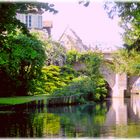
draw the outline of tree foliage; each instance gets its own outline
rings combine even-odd
[[[107,11],[110,17],[113,17],[116,13],[121,19],[120,25],[125,31],[123,35],[123,38],[125,43],[124,46],[129,50],[131,50],[135,48],[138,51],[140,51],[140,9],[140,3],[138,2],[115,2],[114,4],[110,3],[106,3],[105,8]]]
[[[55,67],[52,71],[49,68],[43,69],[43,74],[41,70],[44,64],[46,53],[48,56],[47,61],[47,65],[55,64],[56,65],[60,65],[60,63],[64,64],[65,60],[65,51],[63,47],[58,43],[53,41],[43,42],[37,39],[39,37],[35,36],[28,31],[25,25],[16,19],[16,12],[26,13],[31,12],[37,11],[41,11],[44,9],[54,13],[58,13],[53,7],[55,6],[47,4],[41,3],[14,3],[0,3],[0,13],[1,11],[0,20],[1,20],[0,27],[0,78],[0,91],[4,91],[0,95],[3,96],[28,95],[29,93],[34,94],[39,85],[43,90],[43,84],[41,84],[40,80],[47,80],[47,84],[46,88],[48,88],[52,81],[54,82],[56,87],[61,87],[64,83],[64,81],[70,81],[72,77],[64,72],[71,69],[62,68],[63,72],[60,75],[59,70],[60,68]],[[95,81],[96,74],[98,78],[98,72],[99,65],[96,64],[101,61],[95,56],[91,54],[89,58],[87,54],[80,54],[80,61],[83,61],[87,63],[87,75],[91,77],[90,84],[92,79]],[[88,7],[88,2],[83,5]],[[45,75],[46,79],[43,79]],[[64,79],[68,77],[70,79]]]
[[[99,69],[102,62],[102,56],[99,54],[91,52],[80,53],[76,51],[69,51],[67,54],[66,64],[74,68],[74,64],[77,63],[83,64],[86,66],[81,69],[78,70],[79,74],[79,77],[74,78],[70,84],[66,86],[61,90],[56,91],[56,94],[59,95],[77,95],[83,93],[89,96],[89,99],[94,100],[100,100],[106,97],[107,94],[106,83],[101,74],[100,73]]]
[[[42,79],[40,80],[38,80],[38,82],[36,86],[37,86],[37,92],[36,90],[35,94],[42,94],[51,95],[53,94],[55,90],[64,88],[66,86],[76,77],[77,77],[77,72],[72,69],[72,68],[65,66],[62,67],[53,65],[48,65],[50,66],[43,67],[42,72]]]
[[[58,42],[53,40],[50,38],[46,38],[46,34],[42,31],[43,32],[39,31],[39,32],[35,30],[31,30],[32,33],[38,36],[37,37],[37,38],[42,41],[44,46],[46,55],[47,55],[47,58],[45,63],[47,66],[52,65],[63,66],[66,62],[66,51],[65,47]]]
[[[79,3],[79,4],[83,4],[86,8],[90,3],[90,1],[88,0],[80,0]]]
[[[114,53],[114,61],[113,61],[115,68],[116,72],[123,73],[121,72],[125,72],[129,75],[140,75],[140,56],[139,52],[138,52],[135,50],[128,51],[127,49],[121,49],[123,50],[119,50],[115,55]]]
[[[45,48],[47,56],[46,65],[52,65],[63,66],[65,64],[66,58],[66,51],[64,47],[65,46],[63,46],[59,43],[55,41],[49,40],[47,42],[46,40],[46,45],[45,45],[46,47]]]
[[[0,50],[0,77],[1,75],[0,84],[0,91],[3,91],[3,93],[1,93],[1,96],[16,95],[26,95],[29,90],[31,90],[32,86],[31,86],[37,77],[38,78],[40,75],[41,69],[44,64],[45,56],[45,51],[41,42],[34,36],[29,37],[20,33],[16,34],[18,35],[8,34],[8,35],[4,45],[3,46]]]
[[[99,69],[100,66],[102,62],[102,58],[101,54],[93,53],[95,52],[89,52],[91,51],[87,52],[80,53],[76,51],[71,50],[73,51],[69,51],[67,54],[66,64],[67,62],[67,64],[72,65],[77,62],[82,63],[84,63],[86,67],[85,69],[87,77],[88,76],[89,76],[94,79],[94,82],[96,78],[98,79],[101,75]]]
[[[26,2],[20,3],[10,2],[6,3],[2,2],[4,3],[0,3],[0,36],[0,88],[1,94],[0,96],[6,96],[23,95],[27,95],[29,91],[34,91],[36,86],[37,79],[41,76],[41,69],[44,64],[45,56],[45,50],[43,47],[43,43],[37,39],[38,38],[33,35],[31,35],[24,24],[19,21],[16,17],[16,12],[24,13],[42,11],[47,11],[55,13],[59,12],[58,11],[54,9],[54,5],[53,4],[43,3],[31,3]]]

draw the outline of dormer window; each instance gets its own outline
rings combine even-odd
[[[26,28],[32,29],[30,28],[38,29],[42,29],[43,28],[42,23],[42,15],[33,13],[24,14],[20,13],[17,13],[16,18],[17,16],[17,20],[18,19],[28,27]]]
[[[33,12],[31,13],[25,13],[27,14],[21,13],[17,13],[16,18],[18,19],[27,26],[28,29],[37,29],[42,30],[44,29],[47,33],[50,38],[51,34],[51,29],[53,26],[52,21],[47,20],[43,22],[42,19],[42,13],[38,12]]]

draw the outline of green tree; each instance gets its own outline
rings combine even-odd
[[[34,87],[32,86],[34,85],[36,81],[35,79],[39,78],[41,71],[42,66],[44,65],[45,55],[45,49],[44,49],[41,41],[37,40],[37,37],[33,36],[30,37],[21,33],[17,33],[16,35],[10,34],[8,34],[6,42],[0,50],[0,78],[1,76],[0,83],[1,87],[0,85],[1,96],[23,95],[27,95],[28,90],[29,91],[33,91]]]
[[[121,49],[123,50],[119,50],[115,55],[114,53],[114,59],[113,63],[115,67],[115,71],[120,73],[125,72],[129,75],[140,75],[140,56],[139,52],[138,52],[135,50],[128,51],[127,49]]]
[[[105,5],[105,9],[106,9],[110,17],[114,17],[116,13],[121,19],[120,24],[120,25],[124,30],[123,37],[124,43],[124,47],[125,49],[118,52],[119,53],[115,55],[114,59],[114,63],[117,71],[122,72],[126,72],[130,75],[140,75],[140,63],[139,61],[140,57],[139,53],[140,49],[140,3],[138,2],[115,2],[112,6],[112,3],[108,3]]]
[[[79,77],[75,77],[69,84],[61,89],[56,90],[54,93],[55,96],[63,96],[76,95],[78,98],[78,102],[82,103],[86,101],[87,100],[101,100],[105,98],[107,94],[106,84],[105,81],[100,73],[99,69],[102,62],[102,56],[99,54],[91,52],[79,53],[75,51],[69,51],[67,54],[66,64],[70,67],[71,66],[74,70],[74,64],[80,64],[78,69],[77,72]],[[80,98],[80,94],[84,94],[82,98],[82,95]],[[80,69],[80,65],[82,66]]]
[[[136,49],[138,51],[140,51],[140,9],[140,3],[138,2],[115,2],[114,4],[110,3],[106,3],[105,5],[105,9],[106,9],[109,16],[110,17],[114,17],[116,13],[121,19],[120,25],[124,30],[125,31],[123,35],[124,43],[125,48],[129,50]]]
[[[18,3],[12,2],[6,3],[2,2],[4,3],[0,3],[0,36],[0,86],[1,96],[25,95],[27,95],[29,90],[30,91],[34,91],[36,87],[35,84],[37,80],[41,74],[41,69],[44,64],[45,56],[45,50],[44,50],[42,42],[38,40],[35,36],[31,35],[24,24],[19,21],[16,17],[16,12],[22,13],[26,13],[36,11],[47,11],[55,13],[59,12],[58,11],[54,9],[54,5],[53,4],[45,3],[27,3],[29,2],[23,3]],[[18,28],[19,32],[17,30]]]
[[[52,65],[63,66],[65,64],[66,58],[66,51],[64,47],[65,46],[63,46],[59,43],[55,41],[49,40],[47,41],[45,46],[46,46],[45,48],[47,56],[46,65]]]
[[[46,34],[43,32],[38,31],[34,30],[31,30],[32,33],[38,36],[38,39],[42,41],[44,46],[47,57],[45,64],[48,66],[51,65],[63,66],[66,62],[66,51],[65,47],[58,42],[53,40],[50,38],[46,38]]]

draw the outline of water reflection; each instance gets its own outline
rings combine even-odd
[[[135,95],[135,94],[131,96],[130,106],[132,109],[133,113],[131,114],[135,113],[133,114],[139,118],[140,118],[140,95]]]
[[[64,137],[99,137],[99,135],[100,127],[104,124],[105,120],[105,115],[107,111],[105,102],[104,104],[98,105],[87,105],[77,106],[75,107],[73,106],[68,109],[63,108],[63,110],[60,109],[62,108],[56,108],[59,110],[55,111],[57,110],[53,108],[49,108],[48,112],[52,112],[56,114],[61,117],[62,135]]]
[[[85,105],[74,106],[64,107],[56,107],[52,108],[36,109],[30,110],[25,108],[23,111],[16,110],[12,113],[11,114],[7,113],[0,114],[0,121],[1,127],[0,132],[0,136],[3,137],[88,137],[99,137],[99,134],[100,128],[104,123],[105,119],[105,115],[107,111],[106,107],[106,103],[102,104],[95,105],[97,104]]]
[[[106,119],[105,123],[102,128],[101,136],[104,137],[121,137],[125,138],[140,137],[140,96],[138,95],[131,95],[131,98],[129,99],[116,98],[112,99],[112,103],[106,115]]]
[[[124,99],[122,98],[112,98],[112,104],[109,109],[109,110],[106,115],[106,120],[104,125],[107,126],[117,125],[116,124],[118,125],[120,124],[122,125],[127,124],[127,106],[124,102]]]
[[[34,107],[36,108],[27,108],[15,107],[10,111],[0,111],[0,122],[1,126],[0,133],[0,137],[44,137],[48,138],[67,137],[65,138],[74,137],[126,137],[124,138],[131,137],[140,137],[140,95],[132,95],[132,99],[113,99],[103,103],[99,104],[90,104],[73,106],[63,107],[53,107],[45,108],[47,107],[40,108]]]

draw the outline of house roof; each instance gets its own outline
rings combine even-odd
[[[26,14],[30,13],[37,14],[43,14],[45,12],[42,10],[38,10],[37,8],[34,8],[26,10],[23,11],[17,10],[17,13],[22,13]]]

